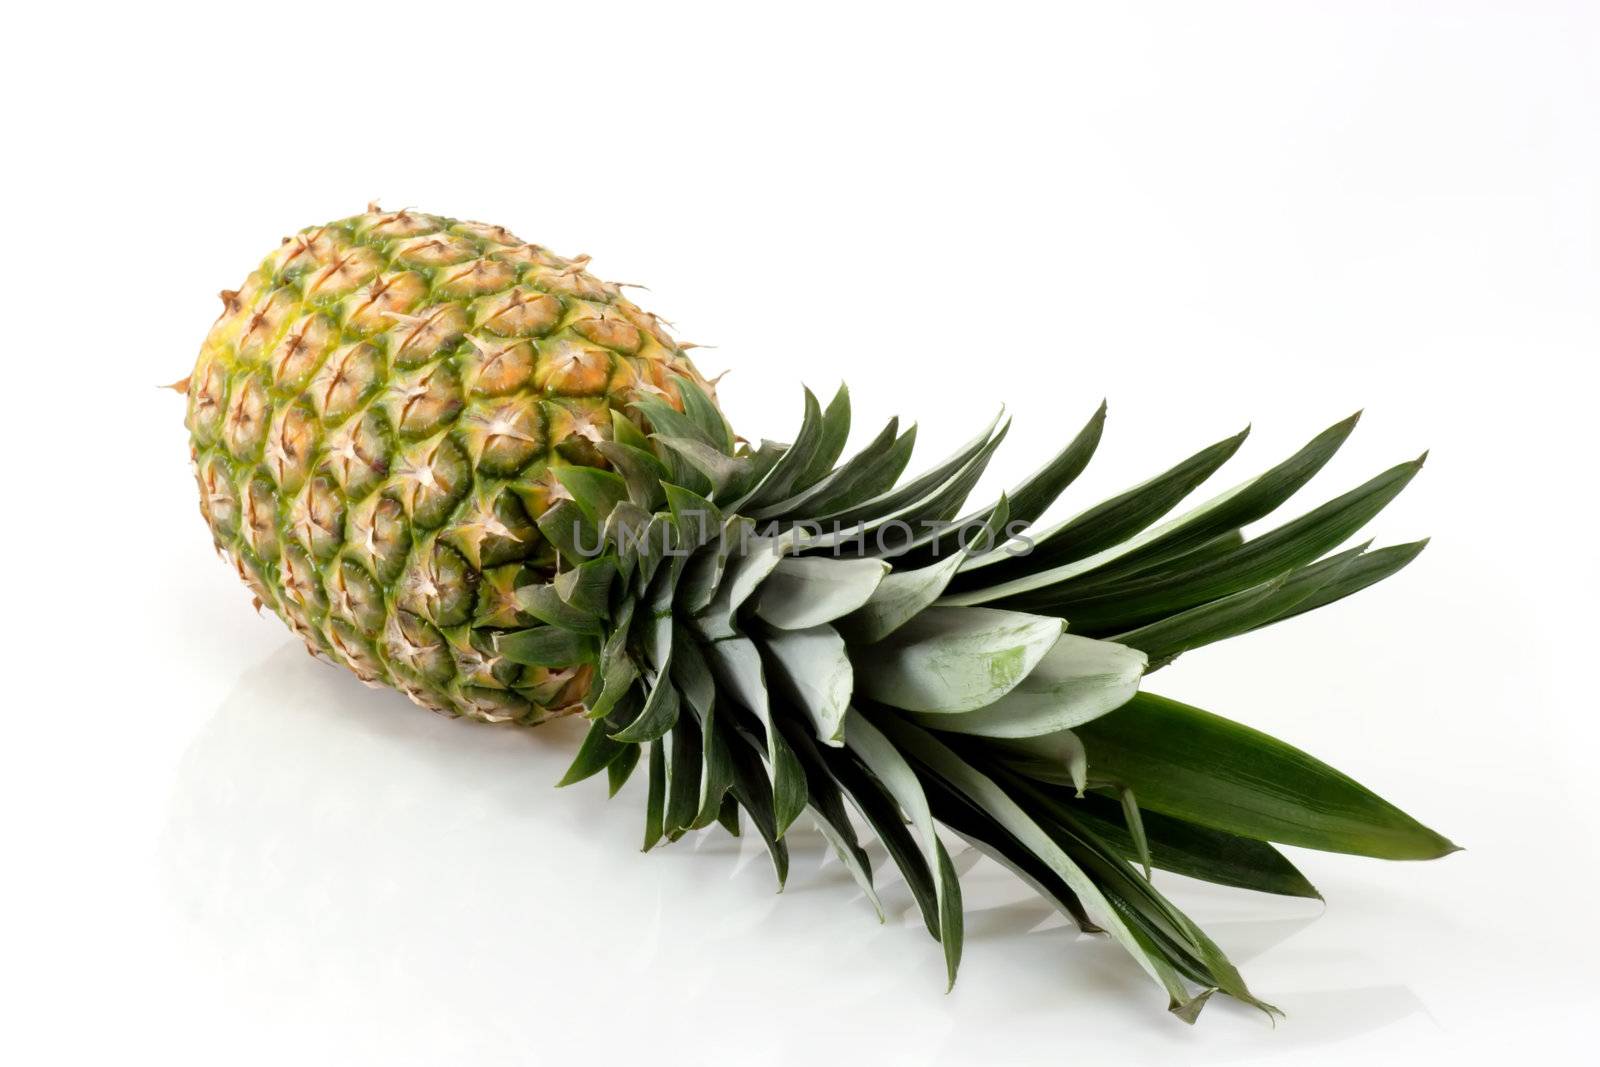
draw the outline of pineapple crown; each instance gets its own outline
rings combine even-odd
[[[1190,1021],[1215,990],[1264,1008],[1213,942],[1149,883],[1151,865],[1275,893],[1317,894],[1268,841],[1390,858],[1435,857],[1455,847],[1367,790],[1292,747],[1206,712],[1138,690],[1143,678],[1187,651],[1325,606],[1399,571],[1425,543],[1333,551],[1407,485],[1423,461],[1405,462],[1288,523],[1247,540],[1239,529],[1271,513],[1317,473],[1353,430],[1356,416],[1334,424],[1281,464],[1169,522],[1154,522],[1232,456],[1246,434],[1226,438],[1123,494],[1037,534],[1030,526],[1085,468],[1101,437],[1106,406],[1043,468],[988,506],[963,514],[964,501],[1008,431],[999,419],[945,461],[902,483],[915,432],[892,421],[856,456],[840,464],[851,415],[845,388],[824,409],[810,391],[794,443],[739,447],[712,399],[687,378],[676,381],[682,409],[650,395],[635,401],[652,434],[614,411],[613,437],[598,444],[611,468],[569,467],[557,472],[567,495],[537,521],[562,561],[555,581],[519,589],[518,605],[540,625],[498,634],[497,653],[529,667],[593,669],[584,705],[592,724],[562,785],[607,772],[613,795],[643,761],[648,765],[645,849],[716,821],[737,834],[743,812],[767,846],[781,887],[788,866],[784,830],[808,812],[882,917],[869,863],[844,806],[847,799],[878,835],[907,881],[954,980],[963,942],[959,887],[935,819],[1024,876],[1084,929],[1109,931],[1167,991],[1171,1010]]]

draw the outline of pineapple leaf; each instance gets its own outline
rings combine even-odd
[[[664,834],[666,779],[665,755],[663,741],[658,738],[649,742],[648,781],[644,843],[642,850],[648,852],[660,841]]]
[[[632,446],[616,441],[601,441],[596,447],[624,479],[629,499],[632,503],[648,511],[653,510],[662,503],[660,491],[663,482],[670,480],[672,472],[667,465],[646,449]]]
[[[1279,895],[1321,899],[1321,895],[1297,868],[1269,843],[1224,832],[1151,811],[1142,811],[1140,817],[1154,867],[1213,883]],[[1120,804],[1095,792],[1070,801],[1078,819],[1126,858],[1136,858],[1139,852],[1126,826]]]
[[[944,713],[971,711],[995,703],[1025,679],[1060,638],[1064,625],[1059,619],[981,608],[961,610],[935,607],[926,610],[869,649],[871,669],[857,673],[859,692],[884,704],[913,711]]]
[[[902,510],[929,496],[952,479],[989,445],[1002,416],[997,414],[984,431],[943,462],[897,488],[884,490],[858,504],[812,516],[818,521],[840,526],[848,526],[873,520]]]
[[[947,972],[947,989],[954,984],[962,952],[964,927],[960,888],[944,846],[937,834],[927,799],[915,772],[890,740],[862,715],[858,713],[848,717],[846,727],[850,747],[888,792],[918,834],[925,864],[937,875],[933,882],[936,904],[937,936],[944,949]]]
[[[1188,565],[1196,561],[1187,554],[1269,514],[1303,487],[1335,454],[1354,429],[1360,417],[1359,412],[1324,430],[1282,463],[1137,538],[1126,550],[1079,581],[1097,583],[1118,581],[1132,574],[1182,560]]]
[[[703,764],[701,772],[698,812],[690,825],[697,829],[708,826],[718,819],[734,779],[732,760],[723,728],[713,705],[701,713],[701,723]]]
[[[694,712],[703,719],[712,711],[716,696],[716,684],[701,648],[684,626],[674,622],[672,640],[673,653],[669,669],[674,685]]]
[[[969,565],[973,577],[961,576],[955,584],[961,590],[1027,576],[1091,559],[1098,553],[1127,551],[1128,541],[1166,513],[1232,457],[1250,433],[1248,427],[1243,432],[1206,447],[1165,472],[1083,512],[1034,538],[1031,553],[1022,557],[985,556]]]
[[[1382,580],[1401,570],[1419,555],[1429,542],[1425,539],[1415,542],[1382,548],[1364,553],[1346,568],[1293,607],[1272,619],[1257,625],[1257,629],[1304,613],[1340,600]]]
[[[617,502],[628,499],[628,487],[624,478],[612,471],[582,466],[560,466],[554,468],[557,478],[588,518],[597,523],[603,523]]]
[[[834,559],[823,557],[786,557],[779,560],[760,588],[754,607],[756,615],[773,626],[785,629],[803,629],[827,623],[853,612],[867,603],[891,569],[889,564],[872,559]]]
[[[971,552],[997,543],[1009,519],[1009,498],[1003,493],[980,530],[973,532],[949,558],[915,569],[896,569],[887,575],[860,608],[839,621],[836,626],[849,642],[860,645],[871,644],[884,638],[935,602]]]
[[[677,588],[676,595],[679,605],[692,616],[705,612],[717,593],[729,560],[749,534],[749,521],[737,516],[729,516],[722,523],[719,531],[710,544],[697,553],[686,565],[682,580]]]
[[[1140,877],[1120,855],[1079,820],[1075,809],[1032,783],[1003,772],[1004,780],[1015,790],[1020,801],[1026,803],[1046,835],[1088,871],[1107,898],[1126,919],[1133,934],[1171,968],[1205,987],[1193,1001],[1175,1000],[1170,1009],[1190,1023],[1211,992],[1218,989],[1271,1015],[1282,1014],[1271,1006],[1254,998],[1231,962],[1191,920],[1156,891],[1147,878]]]
[[[981,818],[981,813],[967,803],[957,807],[953,794],[948,794],[935,804],[940,822],[952,829],[972,847],[1005,868],[1064,915],[1070,917],[1081,932],[1088,934],[1104,933],[1104,929],[1094,923],[1070,889],[1045,865],[991,821]]]
[[[670,838],[675,839],[692,826],[701,811],[701,776],[703,753],[700,730],[692,716],[680,716],[669,734],[670,750],[667,795],[663,819],[664,830]]]
[[[780,732],[775,728],[760,654],[752,641],[736,637],[713,642],[706,647],[708,661],[722,686],[734,700],[751,713],[760,724],[766,739],[766,757],[770,779],[769,800],[772,810],[775,837],[781,835],[805,807],[807,794],[804,772]]]
[[[1346,572],[1363,554],[1369,542],[1265,583],[1118,635],[1112,640],[1144,651],[1150,658],[1149,672],[1169,664],[1183,652],[1260,627],[1284,615]]]
[[[615,559],[604,557],[584,562],[556,576],[552,583],[559,598],[574,609],[591,615],[600,616],[608,613],[610,595],[616,576]]]
[[[629,725],[611,735],[614,741],[629,743],[653,742],[664,736],[679,720],[680,702],[676,689],[663,673],[650,688],[641,712]]]
[[[738,494],[750,475],[753,467],[747,458],[730,456],[697,438],[668,435],[657,433],[654,439],[680,457],[709,482],[713,497],[726,497]]]
[[[616,742],[609,737],[609,728],[602,722],[592,722],[572,762],[564,776],[557,783],[557,787],[564,787],[581,781],[608,768],[630,746]]]
[[[974,546],[968,555],[978,557],[999,549],[1012,536],[1036,520],[1084,470],[1096,449],[1102,434],[1107,407],[1104,402],[1073,440],[1044,466],[1008,493],[1002,495],[1002,501],[1009,501],[1010,526],[1004,523],[980,546]],[[956,521],[952,528],[923,536],[896,557],[896,565],[903,568],[924,566],[941,557],[948,557],[966,542],[963,538],[973,525],[984,521],[998,506],[999,502],[987,509],[982,509]],[[1002,529],[1008,537],[997,536]]]
[[[638,668],[629,653],[627,642],[634,610],[633,601],[624,601],[613,622],[614,629],[607,637],[599,653],[598,668],[600,679],[600,693],[591,704],[588,718],[603,718],[633,689],[633,684],[639,675]]]
[[[986,747],[989,754],[1010,769],[1038,781],[1071,787],[1077,797],[1083,798],[1088,776],[1087,751],[1078,735],[1067,729],[1051,733],[1022,738],[990,739]]]
[[[914,429],[903,436],[898,434],[898,418],[892,418],[877,437],[847,462],[835,469],[809,488],[777,503],[748,510],[752,518],[763,519],[798,516],[810,517],[837,508],[845,507],[881,492],[896,481],[909,460],[915,437]]]
[[[1071,485],[1087,466],[1097,448],[1102,435],[1108,405],[1103,401],[1095,413],[1069,444],[1048,463],[1008,493],[1013,518],[1024,523],[1032,523]]]
[[[847,442],[851,423],[851,408],[848,387],[842,382],[838,390],[823,412],[820,437],[814,453],[806,468],[797,478],[794,485],[794,491],[803,491],[810,488],[833,470]]]
[[[640,759],[641,746],[629,745],[607,766],[608,782],[608,795],[614,798],[631,776]]]
[[[824,433],[823,418],[816,396],[807,387],[804,391],[804,413],[801,427],[794,441],[765,474],[733,507],[741,512],[771,504],[787,497],[796,487],[796,482],[809,466],[823,442]]]
[[[610,413],[612,429],[612,440],[619,444],[648,452],[648,438],[624,412],[617,408],[612,408]]]
[[[1121,709],[1079,728],[1095,778],[1134,788],[1144,808],[1240,836],[1322,850],[1391,859],[1432,859],[1455,850],[1456,846],[1346,776],[1288,744],[1228,719],[1149,693],[1141,693]]]
[[[718,434],[707,432],[692,415],[680,411],[662,397],[639,393],[633,399],[633,405],[648,421],[654,435],[697,441],[712,450],[722,452]]]
[[[951,479],[938,486],[933,492],[899,510],[861,522],[842,536],[824,535],[813,542],[821,547],[858,541],[860,552],[895,557],[911,546],[930,543],[942,531],[959,537],[961,527],[950,528],[951,519],[956,515],[1009,431],[1009,419],[973,458],[966,463]],[[896,538],[886,536],[889,532],[904,530],[904,534]],[[869,547],[866,540],[869,534],[873,535],[873,544]]]
[[[1070,729],[1112,711],[1126,703],[1136,692],[1147,661],[1144,652],[1121,644],[1081,637],[1064,633],[1024,679],[995,703],[961,713],[913,714],[912,718],[927,728],[995,738],[1022,738],[1043,736]]]
[[[784,557],[784,545],[775,538],[752,537],[746,539],[741,552],[729,560],[715,594],[705,609],[694,616],[696,624],[707,638],[716,641],[735,634],[735,616],[739,609],[757,590]]]
[[[575,562],[595,557],[602,546],[600,527],[575,501],[564,499],[551,506],[539,516],[536,524],[542,535],[555,547],[562,559]]]
[[[1092,920],[1112,935],[1167,990],[1175,1012],[1188,1008],[1194,998],[1164,955],[1130,930],[1124,911],[1113,906],[1096,883],[1037,821],[993,780],[969,764],[927,732],[890,714],[874,722],[901,750],[909,754],[970,801],[1043,862],[1085,904]]]
[[[854,673],[844,642],[830,626],[819,625],[803,630],[767,630],[761,642],[787,692],[805,713],[822,743],[835,746],[843,743],[846,716],[854,686]]]
[[[733,455],[734,447],[733,433],[716,405],[692,379],[681,375],[674,375],[673,379],[682,400],[685,414],[711,444],[726,454]]]
[[[1100,634],[1129,629],[1242,590],[1284,574],[1314,560],[1349,537],[1386,506],[1413,478],[1422,465],[1422,458],[1397,465],[1352,490],[1275,529],[1250,540],[1233,552],[1193,571],[1173,576],[1159,575],[1096,588],[1083,594],[1067,583],[1001,599],[996,603],[1017,610],[1037,610],[1068,617],[1077,633]]]
[[[599,616],[574,606],[563,599],[553,584],[527,585],[516,591],[515,598],[518,606],[522,611],[543,623],[580,634],[599,636],[603,633],[602,622]]]
[[[741,837],[740,815],[740,804],[731,792],[724,797],[717,816],[717,822],[732,836],[736,838]]]
[[[790,717],[781,721],[786,737],[805,769],[810,795],[809,811],[820,833],[827,839],[842,863],[850,873],[872,905],[880,922],[884,922],[884,912],[873,881],[870,859],[861,847],[854,828],[844,807],[839,785],[828,771],[811,737]]]
[[[539,626],[524,630],[501,632],[494,637],[496,650],[510,662],[537,667],[560,668],[595,662],[598,653],[597,644],[592,637],[552,626]]]
[[[689,551],[697,550],[714,539],[724,520],[720,509],[707,498],[671,483],[663,483],[662,488],[679,536],[678,546]]]
[[[787,846],[782,839],[782,825],[778,820],[772,788],[767,776],[763,773],[757,743],[739,731],[735,731],[729,747],[733,772],[732,795],[749,814],[769,853],[780,893],[786,881],[789,859]]]
[[[918,907],[929,935],[938,942],[940,916],[938,899],[932,876],[915,839],[907,827],[903,814],[878,780],[864,769],[858,757],[847,750],[821,749],[818,754],[868,826],[873,831],[901,874]]]
[[[1118,790],[1118,796],[1123,815],[1124,825],[1133,847],[1134,856],[1141,865],[1146,881],[1151,878],[1152,859],[1150,849],[1141,813],[1134,793],[1131,789],[1124,787]]]

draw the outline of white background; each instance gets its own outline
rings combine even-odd
[[[1594,364],[1600,349],[1600,21],[1594,4],[818,5],[297,5],[28,5],[9,12],[4,51],[5,606],[0,1058],[12,1063],[320,1064],[1193,1062],[1382,1063],[1576,1060],[1593,999],[1596,806]],[[1160,690],[1246,720],[1320,754],[1468,847],[1443,862],[1399,865],[1297,852],[1328,907],[1161,880],[1211,930],[1285,1022],[1215,1001],[1192,1030],[1164,1015],[1162,995],[1108,944],[1079,939],[987,862],[970,870],[967,959],[954,994],[897,878],[887,875],[882,927],[814,834],[797,830],[790,890],[775,897],[763,858],[720,837],[640,856],[638,789],[607,805],[600,784],[550,790],[575,741],[570,728],[519,733],[446,722],[308,659],[274,619],[257,619],[196,515],[178,398],[153,387],[185,376],[216,303],[281,236],[377,199],[507,225],[564,253],[590,252],[601,276],[651,286],[637,297],[699,343],[738,429],[784,438],[796,423],[799,387],[851,382],[862,432],[895,411],[921,420],[925,460],[967,437],[1003,402],[1017,422],[986,487],[1014,481],[1109,397],[1112,415],[1099,457],[1062,506],[1080,508],[1255,420],[1253,436],[1220,485],[1268,466],[1323,426],[1364,405],[1364,424],[1297,509],[1431,446],[1426,472],[1370,529],[1384,542],[1436,536],[1419,563],[1384,586],[1322,613],[1188,657],[1160,678]]]

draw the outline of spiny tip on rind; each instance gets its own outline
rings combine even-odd
[[[156,388],[175,391],[181,394],[187,394],[190,385],[191,377],[187,376],[181,380]]]

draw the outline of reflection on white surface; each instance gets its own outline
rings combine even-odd
[[[1320,905],[1221,890],[1170,877],[1161,881],[1242,965],[1258,991],[1290,1013],[1275,1029],[1256,1013],[1215,999],[1194,1030],[1165,1017],[1161,992],[1109,941],[1079,936],[993,863],[966,855],[967,953],[956,992],[942,995],[942,962],[880,847],[871,845],[889,918],[883,926],[816,833],[796,825],[788,890],[777,896],[760,845],[712,831],[643,856],[637,851],[642,822],[637,782],[609,804],[600,780],[553,790],[583,727],[561,722],[530,731],[479,726],[422,712],[391,692],[369,690],[288,646],[246,674],[184,756],[163,847],[169,894],[198,958],[247,1017],[339,1049],[345,1063],[535,1062],[567,1053],[609,1058],[636,1047],[672,1061],[795,1062],[854,1048],[869,1058],[941,1063],[1058,1060],[1061,1048],[1116,1050],[1125,1063],[1182,1055],[1186,1062],[1222,1062],[1283,1054],[1397,1024],[1431,1027],[1420,1001],[1402,986],[1369,983],[1382,972],[1359,946],[1294,945],[1320,913]],[[1341,988],[1273,988],[1268,975],[1293,982],[1354,982]]]

